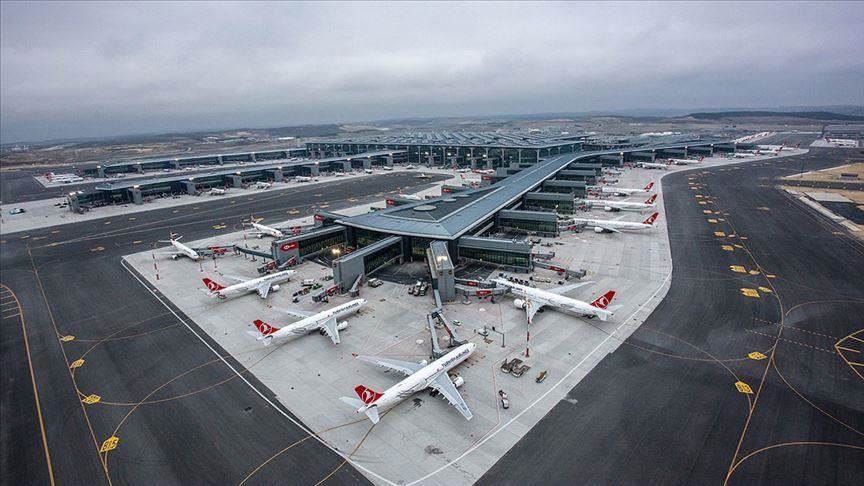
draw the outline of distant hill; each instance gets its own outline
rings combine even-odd
[[[864,121],[864,116],[840,114],[836,113],[821,111],[805,111],[789,112],[767,111],[728,111],[724,112],[706,112],[692,113],[683,117],[704,120],[715,120],[731,118],[796,118],[814,120],[837,121],[852,121],[857,122]]]

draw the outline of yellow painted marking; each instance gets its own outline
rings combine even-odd
[[[734,244],[735,247],[741,249],[743,248],[743,246],[739,244]]]
[[[726,251],[733,251],[733,247],[729,245],[722,245],[721,248]]]
[[[30,238],[30,235],[25,235],[21,237],[20,238],[21,240]]]
[[[137,219],[136,217],[132,217],[128,218],[129,221],[133,221]]]
[[[717,218],[718,221],[725,222],[726,220],[722,218]]]
[[[763,286],[759,286],[758,289],[764,293],[772,293],[772,290],[769,288]]]
[[[766,274],[767,279],[768,278],[772,278],[770,279],[776,278],[776,275],[772,274]]]
[[[55,230],[50,232],[52,233],[50,234],[57,234],[61,232],[59,230]]]
[[[693,197],[698,198],[700,199],[704,197],[700,194],[698,194]]]
[[[106,249],[102,246],[98,246],[89,250],[92,252],[96,252],[103,251]]]
[[[730,265],[730,270],[737,273],[744,273],[747,271],[746,270],[743,266],[735,265]]]
[[[111,221],[107,221],[103,224],[106,225],[112,224],[111,223]]]
[[[758,275],[760,272],[757,270],[750,270],[748,273],[751,275]]]
[[[757,207],[758,210],[765,211],[771,211],[771,209],[763,206],[764,207]]]
[[[835,345],[836,349],[840,350],[849,351],[847,352],[861,353],[861,351],[853,349],[843,347]]]
[[[226,225],[222,224],[216,224],[218,225],[213,225],[212,228],[216,230],[225,229],[226,227]]]
[[[175,210],[171,212],[175,214],[178,213],[179,211],[180,210]]]
[[[81,367],[84,363],[86,361],[82,358],[81,358],[71,363],[70,368],[73,369]]]
[[[73,335],[67,335],[60,337],[60,339],[63,342],[69,342],[75,340],[75,336]]]
[[[100,453],[104,453],[115,449],[119,441],[119,437],[113,436],[104,441],[100,449]]]
[[[743,382],[739,381],[735,383],[735,385],[738,391],[743,394],[753,394],[753,392],[750,386]]]
[[[82,399],[83,403],[88,404],[93,404],[98,403],[101,399],[102,398],[98,395],[92,394]]]
[[[699,201],[698,204],[702,205],[706,205],[706,202],[704,201]]]
[[[142,243],[142,240],[135,240],[131,243],[134,244],[138,244]]]
[[[293,210],[293,209],[287,212],[290,214],[298,214],[301,212],[298,210]]]
[[[758,292],[754,289],[750,288],[741,288],[740,290],[743,296],[754,298],[759,298],[760,296]]]
[[[712,214],[712,211],[710,210],[703,210],[703,213],[708,214]]]
[[[721,231],[718,231],[714,232],[714,235],[718,237],[724,237],[727,235],[723,232]]]
[[[40,240],[48,238],[45,236],[37,236],[39,237],[34,237],[33,240]]]
[[[744,236],[743,236],[738,237],[742,240],[747,240],[748,238]]]
[[[755,360],[761,360],[767,358],[767,356],[760,352],[756,351],[755,351],[748,354],[748,358]]]
[[[56,242],[52,242],[52,243],[48,245],[52,247],[54,246],[58,246],[60,244]]]
[[[317,193],[313,195],[316,197],[320,197],[324,195],[321,193]]]
[[[718,220],[717,219],[709,218],[707,221],[712,224],[718,223],[717,222]]]

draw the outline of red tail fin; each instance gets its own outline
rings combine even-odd
[[[367,405],[371,405],[380,398],[383,394],[375,391],[362,385],[358,385],[355,389],[356,393],[363,402]]]
[[[202,280],[206,286],[211,292],[215,292],[221,290],[223,290],[225,287],[218,283],[208,278],[203,278]]]
[[[644,191],[649,191],[653,188],[654,184],[653,180],[652,182],[645,186]]]
[[[643,224],[649,225],[653,225],[653,224],[659,216],[659,212],[655,212],[644,221],[643,220]]]
[[[704,156],[701,156],[698,161],[701,162],[704,160]]]
[[[278,328],[266,323],[259,319],[252,322],[263,336],[267,336],[274,333],[280,329]]]
[[[610,290],[592,302],[591,303],[592,306],[600,309],[606,309],[611,302],[615,294],[615,291]]]
[[[645,201],[645,204],[649,204],[649,205],[653,204],[657,197],[657,195],[655,194]]]

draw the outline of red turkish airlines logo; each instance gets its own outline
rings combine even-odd
[[[280,246],[280,250],[285,251],[289,251],[298,247],[298,243],[294,242],[290,243],[286,243]]]
[[[323,221],[325,219],[323,215],[317,214],[315,214],[314,219],[318,221]]]
[[[608,298],[605,295],[596,300],[596,306],[599,307],[604,308],[608,306],[609,302]]]
[[[364,389],[361,395],[361,399],[364,403],[368,404],[373,402],[375,399],[375,394],[372,390],[367,388],[368,389]]]
[[[259,329],[262,334],[265,335],[269,334],[271,331],[271,326],[265,323],[262,323]]]
[[[214,291],[218,290],[219,286],[216,282],[212,281],[208,281],[207,284],[206,284],[209,290]]]

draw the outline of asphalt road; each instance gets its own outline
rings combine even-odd
[[[803,156],[750,163],[732,167],[674,173],[663,179],[674,269],[670,292],[646,322],[581,382],[478,482],[484,484],[860,484],[864,473],[864,309],[864,245],[810,209],[773,187],[774,178],[798,171],[803,162],[807,171],[842,164],[851,154],[846,150],[816,149]]]
[[[255,193],[246,198],[216,199],[211,202],[48,228],[26,233],[4,234],[0,243],[2,344],[0,357],[2,424],[0,464],[3,484],[48,484],[52,476],[57,482],[71,484],[237,484],[253,472],[248,484],[314,484],[331,474],[329,484],[366,484],[366,478],[296,424],[269,391],[185,316],[146,289],[121,263],[122,255],[142,251],[171,231],[181,233],[188,241],[233,231],[233,227],[252,212],[269,220],[289,219],[288,210],[312,211],[314,207],[329,203],[331,210],[380,199],[382,192],[422,186],[440,179],[419,180],[409,173],[393,173],[365,178]],[[104,441],[117,436],[116,449],[99,453]],[[83,403],[90,395],[99,395],[97,403]]]

